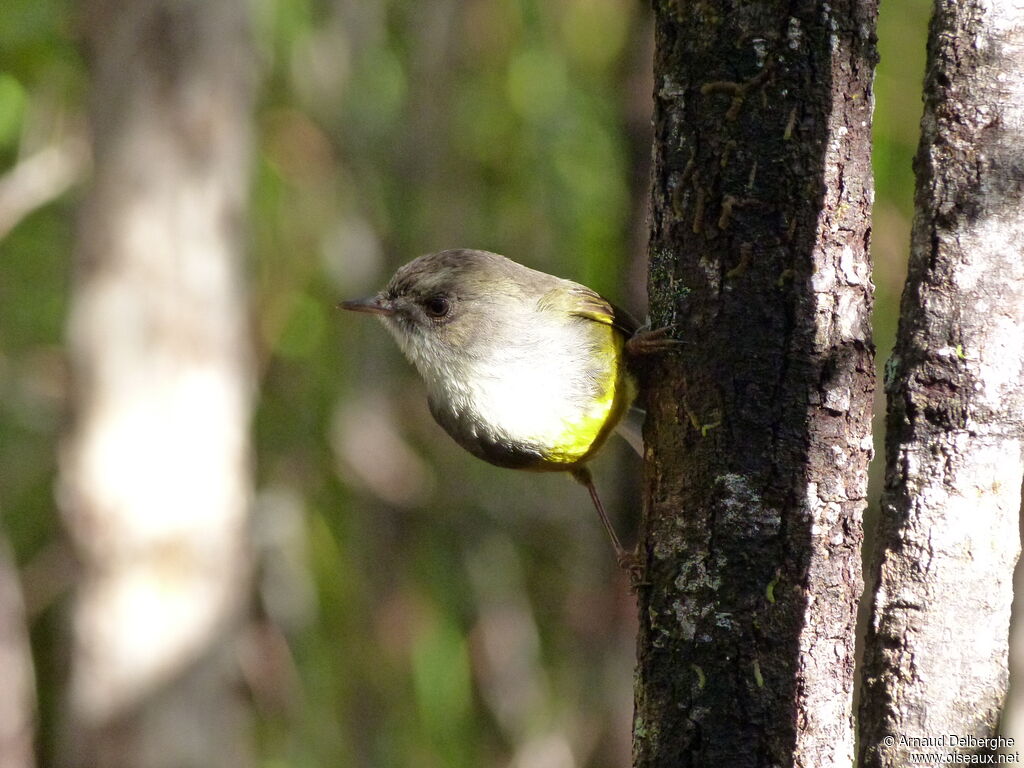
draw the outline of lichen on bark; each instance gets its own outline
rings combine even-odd
[[[706,0],[694,3],[658,3],[649,290],[654,324],[671,325],[688,344],[650,372],[646,388],[649,413],[644,538],[648,583],[639,589],[640,629],[634,744],[635,766],[703,766],[848,765],[852,760],[853,625],[860,589],[861,516],[866,490],[873,369],[869,319],[872,291],[868,253],[872,191],[870,152],[875,3],[749,3]]]
[[[865,652],[865,679],[861,715],[862,766],[905,765],[914,741],[952,734],[980,738],[995,735],[1007,686],[1007,652],[1013,569],[1020,552],[1018,525],[1024,457],[1024,267],[1019,253],[1024,245],[1024,155],[1024,5],[997,0],[974,0],[964,3],[936,2],[930,31],[922,135],[915,163],[917,176],[916,213],[896,347],[885,372],[888,401],[887,462],[877,551],[872,564],[878,580]]]

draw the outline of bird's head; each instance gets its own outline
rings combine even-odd
[[[440,375],[450,375],[452,371],[487,354],[497,344],[505,343],[514,336],[516,323],[529,323],[528,315],[536,304],[535,272],[494,253],[471,250],[449,250],[422,256],[401,267],[379,293],[369,298],[342,302],[339,306],[344,309],[378,315],[394,337],[405,354],[428,380]]]

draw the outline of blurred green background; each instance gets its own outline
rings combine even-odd
[[[564,477],[506,473],[469,458],[432,423],[419,382],[378,323],[334,311],[336,300],[372,293],[398,265],[421,253],[459,245],[497,250],[537,268],[579,279],[643,315],[645,212],[650,135],[652,23],[649,5],[629,0],[261,0],[253,4],[254,33],[263,70],[250,212],[252,317],[261,395],[254,421],[256,482],[254,541],[259,574],[253,624],[278,650],[274,672],[254,695],[260,763],[266,766],[620,766],[628,763],[635,607],[584,491]],[[50,0],[7,0],[0,24],[0,175],[49,146],[65,151],[67,188],[23,219],[0,220],[0,513],[23,574],[39,682],[41,762],[53,760],[66,661],[66,614],[71,567],[56,508],[55,475],[68,386],[62,346],[77,206],[88,178],[85,121],[88,78],[72,4]],[[882,3],[875,131],[876,334],[881,362],[892,345],[912,215],[911,158],[917,142],[928,0]],[[616,445],[594,465],[598,484],[628,540],[636,523],[638,460]]]

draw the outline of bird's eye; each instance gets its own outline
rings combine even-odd
[[[450,300],[444,296],[434,296],[426,299],[423,303],[424,311],[428,316],[436,319],[445,317],[450,312],[451,306]]]

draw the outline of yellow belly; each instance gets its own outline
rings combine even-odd
[[[623,335],[610,325],[578,320],[582,325],[570,328],[577,332],[567,342],[564,327],[534,330],[528,342],[496,347],[494,353],[466,368],[425,376],[432,389],[429,398],[434,418],[458,443],[475,455],[498,466],[535,470],[564,471],[586,461],[601,447],[636,396],[637,388],[623,361]]]
[[[571,413],[570,417],[550,420],[550,428],[525,436],[530,442],[543,446],[544,461],[533,468],[539,470],[565,471],[569,466],[585,462],[602,446],[629,407],[638,392],[635,380],[626,370],[623,362],[621,337],[609,327],[604,362],[600,368],[608,372],[603,381],[596,382],[600,395],[587,400],[574,409],[563,409]]]

